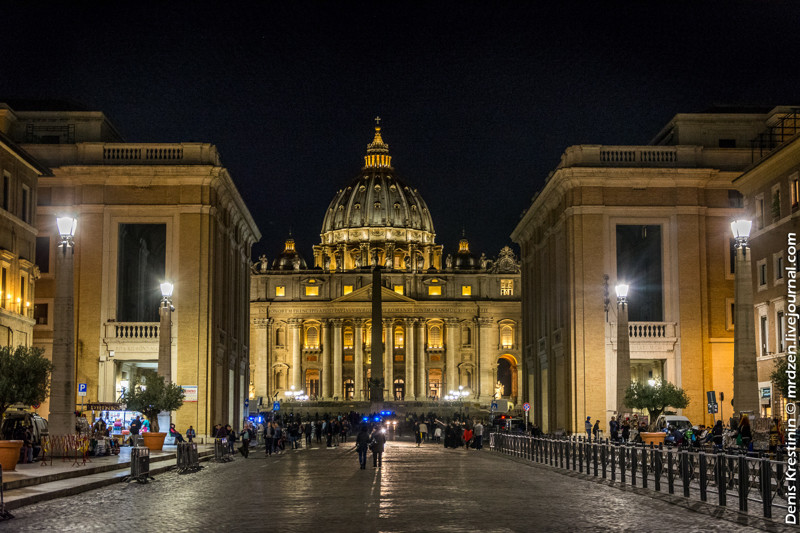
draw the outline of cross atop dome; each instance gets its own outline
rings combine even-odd
[[[376,124],[375,129],[375,134],[372,143],[368,144],[367,151],[365,158],[365,168],[391,168],[391,156],[388,155],[389,147],[383,140],[381,134],[381,130],[380,123],[381,119],[378,115],[375,119]]]

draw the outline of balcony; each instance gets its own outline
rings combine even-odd
[[[50,166],[75,165],[220,165],[220,158],[215,146],[204,143],[80,143],[63,145],[46,145],[26,144],[25,149],[37,158]]]
[[[144,358],[148,359],[158,355],[159,333],[159,322],[105,322],[104,327],[104,337],[103,341],[108,347],[109,351],[114,351],[117,358]]]
[[[641,356],[651,356],[655,358],[660,358],[673,351],[677,340],[677,323],[673,322],[629,322],[628,326],[631,354]],[[615,351],[617,342],[617,323],[611,323],[609,330],[609,339]]]
[[[750,163],[751,154],[749,149],[718,149],[693,146],[619,146],[589,145],[578,145],[567,148],[562,157],[559,167],[620,167],[689,168],[743,168]]]

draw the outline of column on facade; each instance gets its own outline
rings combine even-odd
[[[354,319],[354,372],[355,400],[364,400],[364,384],[363,380],[364,374],[364,366],[363,335],[362,331],[363,323],[363,319]]]
[[[385,339],[384,346],[384,373],[385,389],[388,390],[388,398],[392,401],[394,398],[394,387],[393,383],[394,379],[393,374],[394,352],[393,324],[394,320],[392,319],[384,319],[384,335]]]
[[[479,351],[477,359],[479,363],[478,380],[479,378],[479,398],[484,399],[488,399],[492,397],[494,393],[494,364],[492,352],[490,345],[490,339],[492,319],[483,317],[475,317],[478,333],[478,347]]]
[[[458,320],[450,318],[445,320],[446,332],[445,361],[446,367],[445,394],[452,390],[457,389],[456,366],[456,356],[458,349]]]
[[[289,327],[291,331],[292,347],[292,360],[291,379],[290,386],[294,386],[296,391],[302,389],[301,378],[301,335],[302,319],[289,319]]]
[[[327,320],[321,320],[322,325],[321,330],[322,336],[321,340],[322,346],[322,350],[321,373],[320,377],[321,383],[321,395],[323,399],[331,399],[331,353],[330,330],[330,322]]]
[[[415,359],[415,336],[416,320],[408,318],[404,320],[405,328],[405,400],[410,401],[415,400],[414,371],[415,367],[414,363]]]
[[[417,344],[416,354],[418,359],[416,367],[418,372],[417,376],[418,398],[423,399],[427,398],[429,391],[428,392],[425,342],[425,330],[426,324],[424,318],[414,319],[414,327],[416,331],[415,337]]]
[[[343,319],[333,319],[333,378],[333,396],[340,400],[343,398],[342,363],[343,359],[342,350],[342,329]]]

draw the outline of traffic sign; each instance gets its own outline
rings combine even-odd
[[[707,406],[709,415],[710,414],[716,414],[718,411],[718,404],[716,403],[708,403]]]
[[[78,395],[81,396],[86,396],[87,394],[87,384],[85,383],[79,383],[78,388]]]
[[[531,407],[529,402],[528,404],[527,402],[523,404],[523,408],[526,412],[530,410]]]
[[[498,409],[498,403],[496,402],[492,402],[491,405],[491,410],[493,410],[493,411]]]
[[[280,402],[274,402],[273,405],[273,411],[279,411],[280,409]]]
[[[244,406],[246,409],[249,405],[249,399],[245,398],[247,399],[244,399]]]

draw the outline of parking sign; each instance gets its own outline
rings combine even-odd
[[[85,383],[79,383],[78,388],[78,395],[81,396],[86,396],[87,394],[87,384]]]

